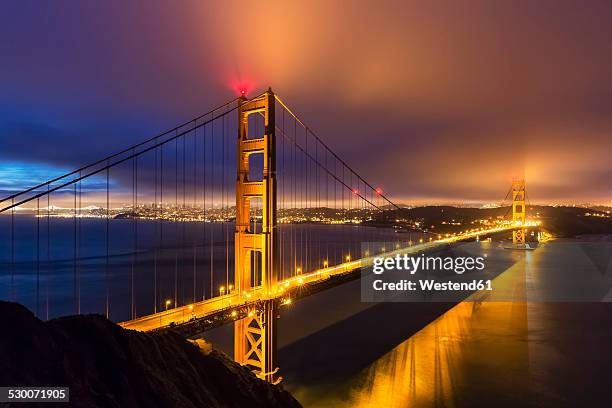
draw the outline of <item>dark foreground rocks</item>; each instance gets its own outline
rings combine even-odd
[[[22,306],[16,303],[0,302],[0,386],[70,386],[70,406],[87,407],[300,407],[299,403],[282,387],[269,384],[257,378],[247,369],[230,360],[227,356],[208,347],[201,348],[172,332],[151,334],[125,330],[99,315],[75,316],[43,322]]]

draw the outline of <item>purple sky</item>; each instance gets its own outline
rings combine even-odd
[[[331,147],[369,180],[400,201],[501,201],[513,176],[525,175],[532,200],[542,202],[612,202],[612,3],[604,1],[451,1],[338,3],[327,1],[281,2],[126,1],[104,2],[57,1],[53,2],[23,1],[3,2],[0,18],[0,172],[0,189],[22,183],[24,187],[44,176],[46,167],[54,175],[139,141],[232,98],[243,85],[253,94],[269,85],[295,108]]]

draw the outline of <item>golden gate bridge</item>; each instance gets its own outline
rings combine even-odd
[[[222,324],[234,322],[234,359],[268,381],[277,382],[275,354],[278,310],[299,298],[358,277],[355,272],[371,265],[375,254],[393,255],[417,252],[463,240],[512,230],[515,244],[525,244],[525,182],[512,184],[512,220],[489,228],[475,228],[444,237],[415,224],[408,216],[401,215],[391,223],[405,234],[379,227],[389,225],[386,215],[392,208],[396,218],[403,210],[341,159],[272,89],[248,100],[244,95],[161,134],[68,173],[0,200],[2,287],[1,298],[22,302],[43,320],[75,313],[101,313],[126,328],[147,331],[171,328],[191,338]]]

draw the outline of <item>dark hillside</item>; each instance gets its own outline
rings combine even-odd
[[[125,330],[101,316],[95,315],[67,317],[43,322],[22,306],[16,303],[0,302],[0,386],[70,386],[70,406],[89,407],[300,407],[299,403],[287,392],[280,387],[271,385],[257,378],[248,370],[230,360],[227,356],[208,347],[200,348],[175,333],[151,334]],[[54,404],[41,404],[48,407]]]

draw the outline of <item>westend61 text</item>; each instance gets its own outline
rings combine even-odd
[[[453,271],[458,274],[462,274],[466,271],[470,271],[475,270],[479,271],[483,270],[485,266],[483,257],[443,257],[427,257],[422,254],[419,256],[400,255],[398,254],[394,257],[376,257],[373,261],[373,273],[380,274],[387,270],[404,270],[413,275],[418,270],[438,270]]]
[[[475,280],[468,282],[454,282],[450,281],[442,282],[438,282],[432,279],[426,280],[419,280],[418,283],[414,281],[404,280],[397,282],[384,282],[381,280],[375,280],[373,283],[373,289],[377,291],[415,291],[419,290],[424,291],[478,291],[486,290],[491,291],[493,289],[491,280]]]

